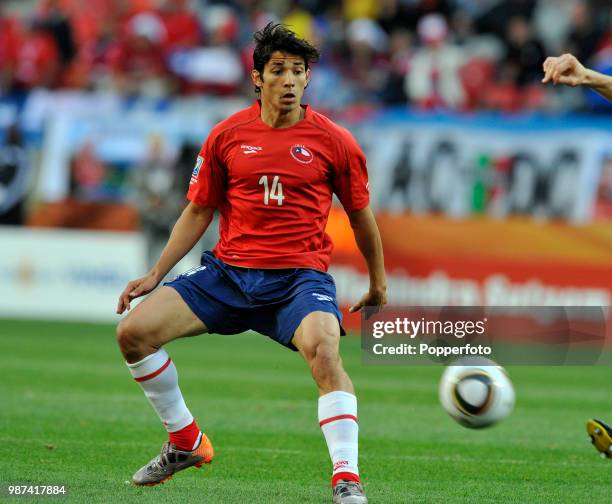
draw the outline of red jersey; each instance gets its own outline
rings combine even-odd
[[[331,238],[324,231],[335,192],[347,213],[363,209],[369,204],[368,182],[365,156],[352,135],[345,129],[306,106],[303,120],[288,128],[271,128],[260,119],[260,104],[257,100],[252,106],[233,115],[213,128],[202,148],[192,175],[187,198],[199,206],[220,208],[220,239],[213,252],[218,258],[231,265],[256,268],[288,268],[301,267],[327,271],[333,246]]]

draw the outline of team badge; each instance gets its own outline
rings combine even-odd
[[[295,144],[291,147],[290,152],[293,158],[299,162],[305,164],[310,164],[313,160],[313,154],[309,149],[302,145],[298,144]]]

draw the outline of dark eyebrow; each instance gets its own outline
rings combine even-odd
[[[284,66],[285,61],[275,61],[271,60],[270,63],[271,65],[278,66]],[[304,62],[300,61],[295,61],[293,64],[293,66],[305,66]]]

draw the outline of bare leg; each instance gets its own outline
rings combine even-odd
[[[117,328],[117,340],[120,348],[127,362],[134,363],[159,350],[164,344],[181,337],[198,335],[208,331],[203,322],[194,314],[175,289],[164,285],[135,307],[119,324]]]
[[[333,314],[325,312],[312,312],[304,318],[295,333],[292,342],[298,349],[310,367],[312,375],[319,389],[320,396],[333,391],[344,391],[353,394],[354,390],[352,383],[343,367],[339,352],[340,330],[338,320]]]
[[[358,442],[357,403],[352,382],[343,367],[339,352],[340,331],[338,321],[333,314],[325,312],[312,312],[304,318],[296,331],[292,341],[304,357],[310,368],[313,377],[319,389],[318,414],[319,422],[327,444],[333,467],[332,478],[332,486],[334,490],[334,499],[339,498],[341,494],[351,494],[354,503],[366,503],[367,500],[360,485],[358,467]]]
[[[168,432],[170,444],[165,444],[162,453],[181,450],[183,459],[159,456],[153,466],[147,464],[133,475],[133,482],[140,485],[151,485],[162,483],[176,471],[195,465],[200,465],[211,461],[214,454],[211,442],[200,430],[185,402],[179,386],[178,373],[174,363],[163,347],[164,344],[181,337],[205,333],[207,329],[173,288],[163,286],[138,305],[122,320],[117,329],[117,340],[133,378],[137,381]]]

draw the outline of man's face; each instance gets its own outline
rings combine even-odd
[[[252,73],[253,84],[261,88],[261,102],[268,104],[281,111],[288,112],[300,106],[302,96],[310,76],[310,70],[305,70],[305,63],[302,57],[293,55],[276,50],[264,67],[263,76],[255,69]]]

